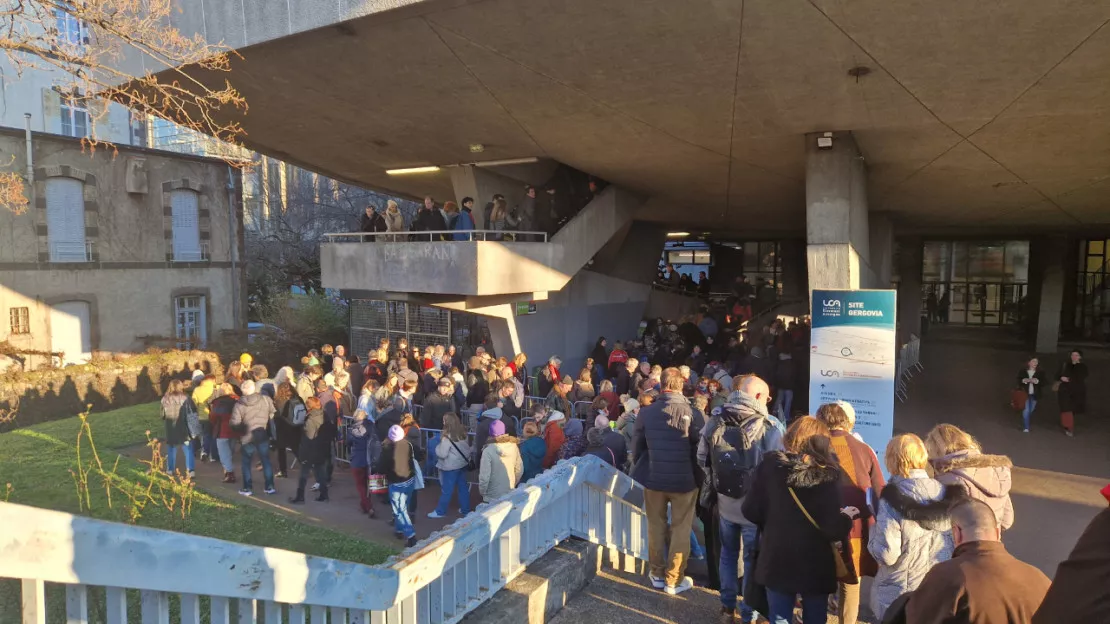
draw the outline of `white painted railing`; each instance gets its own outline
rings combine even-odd
[[[641,507],[642,488],[627,476],[592,456],[563,462],[504,497],[480,506],[476,511],[377,567],[172,532],[119,524],[8,503],[0,503],[0,576],[22,580],[23,624],[46,623],[46,583],[64,584],[66,622],[89,622],[89,591],[103,592],[108,624],[128,623],[127,594],[140,594],[142,624],[168,624],[173,595],[182,624],[199,624],[204,606],[212,624],[230,624],[234,612],[237,623],[294,624],[325,624],[330,613],[331,624],[452,624],[477,607],[560,541],[574,536],[639,559],[647,559],[647,522]]]

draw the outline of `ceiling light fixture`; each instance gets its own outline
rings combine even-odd
[[[384,172],[388,175],[402,175],[439,172],[440,167],[436,166],[424,166],[418,167],[393,169],[389,169]]]
[[[526,157],[522,158],[497,160],[475,162],[470,164],[480,167],[489,167],[515,165],[530,164],[536,163],[539,159],[536,157]]]
[[[690,236],[690,232],[679,231],[677,232],[668,232],[666,237],[674,238],[678,238]]]

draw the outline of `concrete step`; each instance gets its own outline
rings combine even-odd
[[[549,624],[628,624],[650,622],[665,624],[714,624],[720,621],[720,605],[718,592],[698,586],[677,596],[671,596],[650,586],[644,575],[618,571],[606,566],[551,620]],[[857,624],[872,624],[873,620],[864,605]],[[829,614],[827,624],[839,624],[837,616]],[[864,589],[867,596],[868,584]]]

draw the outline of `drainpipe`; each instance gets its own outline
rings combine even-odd
[[[228,201],[229,255],[232,271],[231,282],[233,317],[236,324],[235,330],[242,329],[245,325],[240,315],[240,296],[239,292],[240,286],[238,272],[238,249],[237,245],[238,239],[235,224],[235,179],[232,166],[227,165],[228,177],[227,187]]]
[[[30,113],[25,113],[25,134],[26,156],[26,176],[32,205],[34,201],[34,175],[33,152],[31,122],[32,117]]]

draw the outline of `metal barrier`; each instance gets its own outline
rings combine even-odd
[[[46,622],[47,611],[63,613],[68,622],[89,622],[89,594],[104,596],[108,623],[127,624],[129,591],[138,591],[141,597],[141,622],[170,622],[171,601],[182,622],[201,622],[202,596],[209,597],[207,612],[211,624],[230,624],[233,601],[241,622],[255,622],[260,613],[265,622],[322,623],[328,620],[353,624],[443,624],[460,621],[560,542],[572,536],[608,548],[611,553],[647,560],[647,517],[642,507],[643,487],[593,455],[564,461],[503,497],[479,505],[477,510],[376,567],[272,548],[243,545],[222,540],[110,522],[9,503],[0,503],[0,525],[5,529],[0,545],[0,576],[20,580],[22,622]],[[49,582],[64,585],[58,593],[45,591]]]
[[[427,454],[424,464],[421,466],[425,480],[439,480],[438,458],[435,453],[443,430],[431,429],[421,429],[421,443]],[[471,453],[474,454],[474,449],[476,434],[471,431],[468,435],[467,442],[471,449]],[[477,470],[468,476],[468,484],[477,485]],[[481,457],[475,454],[476,458]]]
[[[588,419],[590,406],[592,408],[593,402],[591,401],[579,401],[572,403],[572,407],[573,415],[566,415],[570,418],[576,418],[585,420]]]
[[[899,351],[896,366],[896,386],[895,393],[900,402],[904,403],[908,396],[908,381],[914,377],[914,371],[923,372],[924,368],[920,361],[920,338],[911,334],[909,342],[903,345]]]

